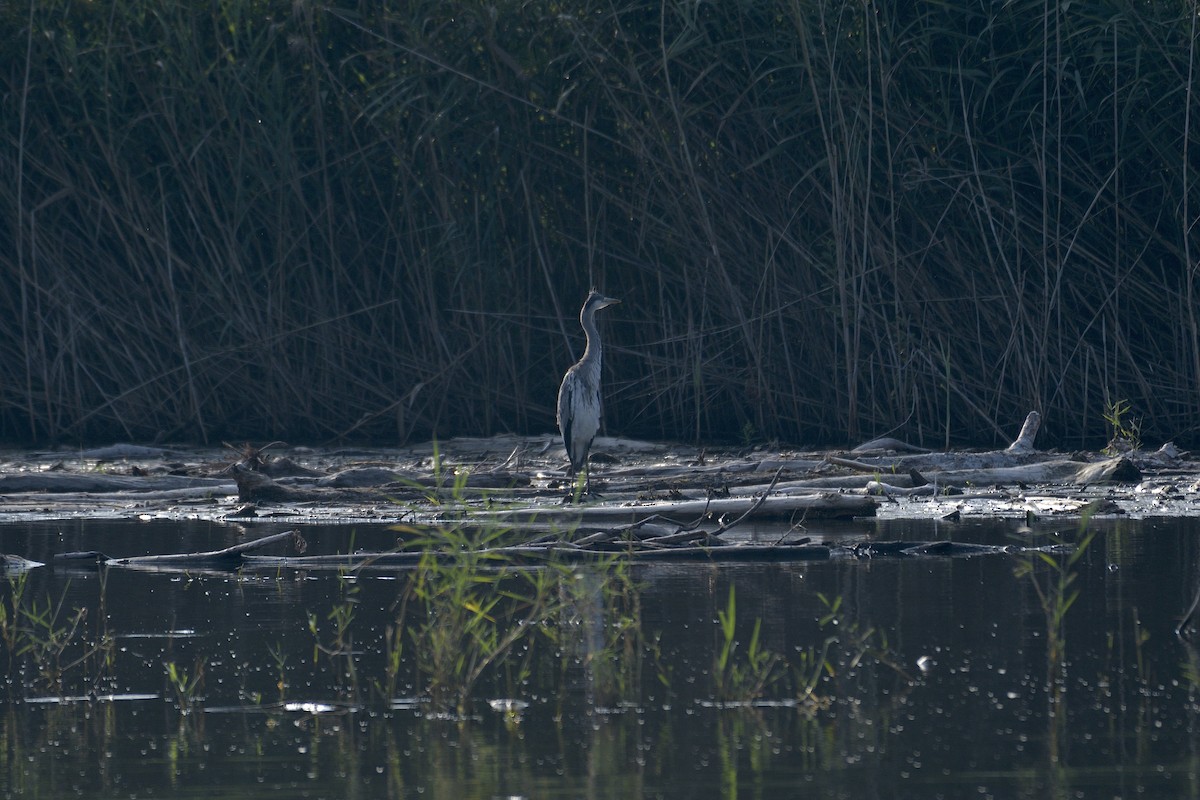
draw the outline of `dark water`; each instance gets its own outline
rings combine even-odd
[[[479,681],[466,717],[431,713],[412,646],[404,651],[395,689],[384,690],[386,633],[411,572],[373,572],[346,579],[331,571],[164,573],[48,567],[30,572],[24,601],[58,605],[60,627],[77,607],[88,609],[74,640],[63,648],[61,685],[51,686],[29,652],[0,648],[9,671],[0,730],[0,789],[6,797],[194,797],[673,798],[1200,797],[1200,718],[1196,679],[1200,657],[1172,633],[1200,580],[1194,520],[1093,522],[1096,539],[1072,567],[1035,560],[1032,574],[1018,575],[1023,559],[1012,556],[639,567],[628,572],[639,589],[614,601],[602,592],[613,571],[581,568],[570,578],[573,612],[544,634],[532,635]],[[241,541],[237,532],[220,524],[48,523],[0,528],[0,551],[42,560],[59,551],[100,549],[114,556],[217,548]],[[724,641],[718,621],[732,587],[736,590],[738,657],[746,657],[755,620],[761,620],[760,646],[783,658],[788,667],[749,707],[720,704],[712,667]],[[1011,522],[953,526],[890,521],[838,528],[836,535],[1009,543],[1015,531]],[[359,527],[305,531],[315,553],[389,547],[395,534]],[[352,656],[332,656],[314,646],[332,641],[331,611],[351,599]],[[71,665],[103,631],[113,637],[112,657]],[[809,703],[796,700],[819,652],[829,661]],[[167,664],[204,681],[181,695],[168,681]],[[603,652],[605,637],[635,625],[642,635]],[[491,709],[488,699],[529,703],[520,718]],[[1077,589],[1057,637],[1050,613]],[[1076,537],[1070,522],[1038,529]],[[12,585],[0,584],[0,600],[9,605]]]

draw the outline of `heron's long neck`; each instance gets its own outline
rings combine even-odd
[[[600,367],[602,346],[599,332],[594,320],[594,310],[589,309],[586,313],[581,315],[581,323],[586,335],[587,344],[581,362],[590,365],[594,364],[594,368],[598,371]]]

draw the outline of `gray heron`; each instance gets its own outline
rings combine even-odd
[[[587,471],[586,493],[590,494],[590,471],[588,467],[589,449],[600,427],[601,413],[601,370],[602,344],[595,320],[596,313],[602,309],[620,302],[593,289],[583,304],[580,314],[580,322],[586,334],[586,347],[582,358],[566,371],[559,390],[557,406],[557,421],[570,463],[570,475],[575,478],[581,469]]]

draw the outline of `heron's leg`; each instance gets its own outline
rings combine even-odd
[[[566,495],[563,500],[564,503],[578,502],[584,494],[584,486],[585,474],[582,469],[576,470],[573,465],[569,465],[566,470],[566,474],[568,478]]]

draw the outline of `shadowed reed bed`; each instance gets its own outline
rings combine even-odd
[[[606,321],[608,430],[647,439],[844,442],[893,431],[927,446],[1004,441],[997,425],[1036,407],[1053,423],[1054,445],[1093,446],[1104,440],[1104,413],[1126,400],[1148,439],[1195,439],[1200,360],[1197,278],[1196,18],[1186,3],[852,5],[839,3],[451,2],[313,4],[304,2],[84,4],[28,1],[0,8],[0,137],[1,273],[10,289],[0,296],[0,439],[28,441],[286,439],[390,442],[453,435],[552,431],[556,381],[582,349],[573,314],[591,285],[624,298],[623,314]]]

